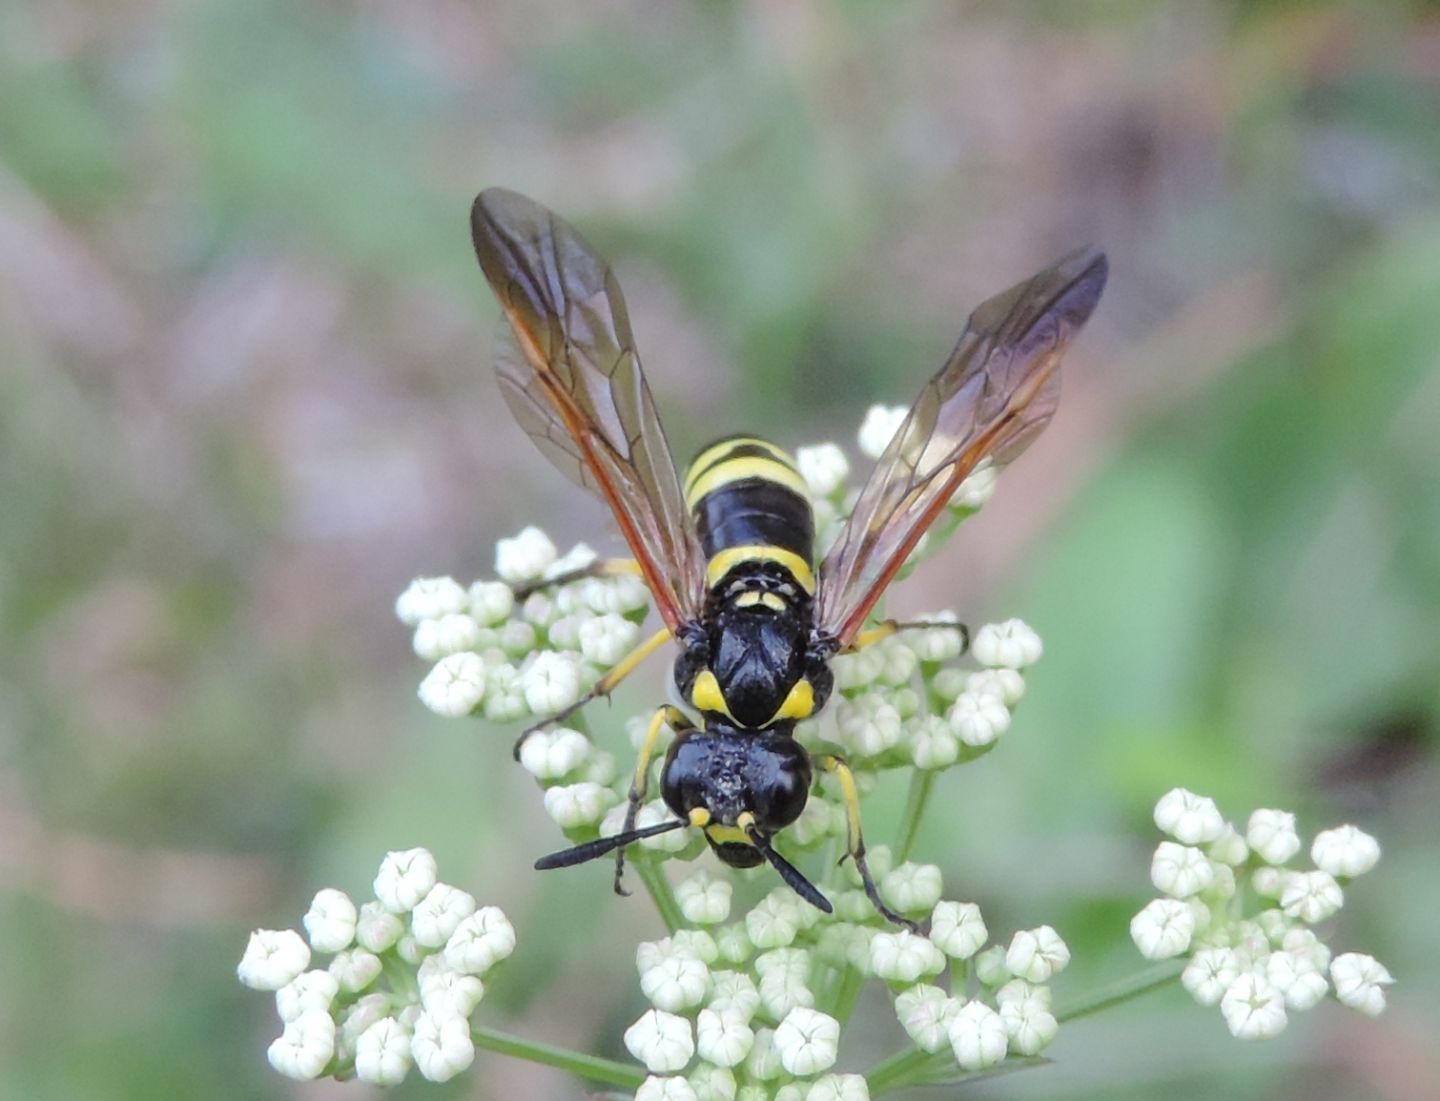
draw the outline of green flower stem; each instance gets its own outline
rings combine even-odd
[[[631,861],[631,865],[650,895],[669,933],[674,933],[684,927],[686,923],[667,879],[664,874],[660,863],[641,856]]]
[[[894,853],[894,861],[898,864],[907,860],[917,838],[919,827],[936,775],[934,770],[917,768],[913,773]]]
[[[871,1098],[917,1083],[932,1074],[954,1066],[950,1053],[946,1050],[932,1055],[917,1048],[911,1048],[881,1061],[864,1074]]]
[[[1168,961],[1103,986],[1062,1007],[1055,1015],[1057,1022],[1065,1022],[1079,1018],[1169,985],[1178,979],[1183,968],[1183,963],[1179,961]]]
[[[849,966],[841,968],[839,979],[830,993],[828,1003],[830,1015],[843,1024],[850,1018],[865,982],[865,977],[857,970]]]
[[[472,1026],[471,1035],[476,1046],[501,1054],[564,1070],[581,1078],[633,1090],[638,1089],[646,1077],[646,1071],[640,1067],[531,1041],[492,1029]]]

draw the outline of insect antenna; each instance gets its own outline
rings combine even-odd
[[[537,871],[572,866],[592,860],[642,839],[689,826],[688,820],[677,819],[602,838],[542,857],[533,865]]]
[[[749,832],[750,840],[779,874],[786,884],[808,902],[827,914],[833,912],[833,907],[830,901],[791,864],[770,845],[769,838],[755,830]]]

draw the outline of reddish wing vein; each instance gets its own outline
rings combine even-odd
[[[821,565],[819,625],[843,647],[853,641],[877,599],[963,480],[987,459],[997,467],[1014,459],[1047,425],[1058,403],[1061,357],[1097,304],[1108,272],[1105,256],[1095,250],[1081,250],[976,308],[947,363],[925,387],[863,487],[842,536]]]

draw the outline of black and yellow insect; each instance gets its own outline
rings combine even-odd
[[[674,828],[699,828],[722,861],[744,868],[768,861],[798,894],[828,913],[830,902],[774,849],[770,839],[801,815],[817,769],[837,775],[847,811],[847,849],[877,910],[892,922],[906,923],[883,903],[866,864],[854,776],[837,754],[809,754],[793,736],[796,723],[820,711],[832,690],[830,659],[901,628],[891,621],[864,629],[877,599],[961,483],[983,461],[1002,466],[1021,452],[1049,421],[1057,404],[1061,355],[1096,306],[1108,272],[1103,253],[1081,250],[976,308],[951,356],[922,392],[860,492],[844,531],[816,568],[814,517],[803,480],[788,453],[749,435],[726,438],[700,452],[681,483],[638,359],[622,294],[610,269],[567,223],[540,205],[511,191],[490,188],[476,197],[471,229],[481,268],[500,302],[517,347],[497,360],[502,392],[520,423],[563,472],[607,501],[665,624],[595,685],[574,707],[607,694],[647,656],[672,639],[680,646],[673,677],[681,698],[702,718],[698,728],[679,707],[661,706],[650,722],[630,788],[628,813],[622,832],[542,858],[536,868],[568,866],[616,852],[615,888],[620,891],[625,846]],[[661,770],[661,795],[676,819],[636,830],[660,733],[668,724],[676,733]]]

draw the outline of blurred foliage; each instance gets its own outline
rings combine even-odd
[[[1432,1096],[1440,1025],[1435,751],[1440,676],[1440,10],[1403,2],[646,3],[281,4],[276,0],[111,5],[23,2],[0,9],[0,937],[0,1095],[19,1097],[275,1096],[287,1090],[262,1061],[275,1022],[231,977],[249,927],[292,923],[321,884],[361,890],[384,848],[428,844],[448,877],[515,917],[523,949],[484,1010],[533,1036],[611,1049],[638,1007],[628,947],[656,924],[641,901],[612,901],[603,870],[539,878],[526,870],[549,826],[506,750],[512,732],[430,720],[412,699],[420,671],[388,609],[411,573],[486,574],[493,540],[527,522],[604,543],[605,517],[542,464],[502,410],[486,366],[493,313],[470,257],[464,209],[479,186],[503,182],[566,212],[612,258],[628,293],[652,379],[681,459],[718,426],[760,429],[789,444],[848,437],[865,403],[905,400],[942,356],[967,306],[1087,238],[1110,250],[1114,276],[1099,316],[1074,355],[1063,414],[982,517],[896,596],[897,606],[1025,615],[1049,648],[1004,750],[960,774],[918,849],[1000,924],[1054,923],[1075,948],[1074,989],[1133,967],[1125,923],[1143,897],[1152,800],[1177,783],[1213,794],[1233,816],[1259,804],[1295,807],[1308,831],[1351,818],[1386,842],[1387,856],[1341,919],[1400,979],[1391,1013],[1374,1023],[1322,1009],[1273,1045],[1242,1046],[1178,994],[1062,1030],[1053,1067],[987,1084],[982,1095],[1356,1098]],[[566,1079],[483,1056],[470,1078],[425,1096],[575,1096]],[[896,820],[899,792],[866,802],[873,836]],[[660,671],[616,704],[617,717],[656,692]]]

